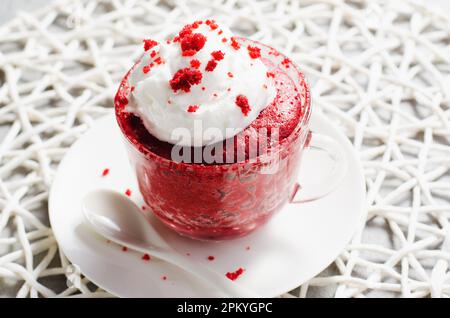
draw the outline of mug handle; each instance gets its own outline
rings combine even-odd
[[[334,191],[341,183],[346,175],[348,170],[348,159],[339,143],[330,137],[326,135],[310,132],[307,140],[308,145],[304,150],[322,152],[326,153],[333,162],[333,166],[330,173],[318,183],[321,186],[308,187],[309,195],[303,198],[300,184],[296,182],[290,201],[292,203],[304,203],[314,201],[322,198]]]

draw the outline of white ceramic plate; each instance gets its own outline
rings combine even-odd
[[[314,202],[299,204],[289,204],[266,225],[244,238],[222,242],[200,242],[181,237],[167,228],[148,213],[149,220],[173,247],[182,253],[190,253],[191,258],[225,274],[242,266],[246,271],[237,281],[265,297],[273,297],[292,290],[322,271],[339,255],[349,241],[355,230],[364,207],[365,197],[365,186],[361,166],[350,143],[344,135],[319,113],[312,115],[311,130],[334,137],[343,147],[350,167],[340,187],[326,197]],[[214,297],[218,294],[175,267],[156,259],[148,261],[141,259],[142,255],[130,251],[124,252],[120,246],[108,242],[93,232],[83,219],[81,208],[81,200],[88,191],[100,188],[108,188],[123,192],[131,188],[133,198],[139,205],[143,204],[132,169],[129,164],[120,132],[112,114],[98,121],[68,152],[60,165],[51,190],[49,202],[50,222],[59,245],[70,261],[78,266],[83,274],[110,293],[123,297]],[[327,173],[324,169],[326,157],[316,153],[304,152],[300,180],[322,180]],[[111,169],[106,177],[100,176],[105,168]],[[207,260],[208,256],[215,256],[213,261]]]

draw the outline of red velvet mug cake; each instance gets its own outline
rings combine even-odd
[[[144,40],[144,53],[122,80],[115,101],[116,118],[125,138],[130,159],[135,169],[140,190],[147,204],[160,220],[178,233],[195,239],[220,240],[243,236],[261,226],[289,200],[296,183],[302,151],[309,140],[310,96],[304,77],[295,64],[274,49],[249,39],[234,37],[229,30],[218,25],[212,19],[188,24],[172,39],[159,43],[152,40]]]

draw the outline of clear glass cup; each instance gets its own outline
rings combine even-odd
[[[240,162],[229,164],[206,165],[177,162],[157,155],[141,144],[139,140],[129,134],[125,122],[122,117],[123,103],[127,101],[130,91],[128,77],[133,68],[127,74],[121,84],[115,100],[118,123],[125,137],[125,142],[131,162],[135,170],[140,190],[146,203],[160,220],[178,233],[195,239],[208,240],[220,240],[236,238],[247,234],[263,225],[295,195],[297,180],[303,151],[309,144],[312,136],[309,127],[311,112],[311,100],[309,88],[302,73],[297,66],[273,48],[244,38],[237,38],[244,47],[249,44],[261,48],[261,56],[268,59],[277,65],[283,63],[284,69],[294,82],[301,97],[303,115],[292,133],[268,153]],[[336,153],[330,155],[341,160],[338,147],[325,137],[313,136],[321,142],[317,147],[328,152],[331,148]],[[338,182],[343,170],[338,168],[333,177],[333,184]],[[319,194],[303,201],[313,200],[327,193],[326,189],[319,189]]]

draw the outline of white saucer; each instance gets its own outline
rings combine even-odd
[[[149,215],[149,219],[173,247],[183,253],[190,253],[190,257],[224,274],[242,267],[246,270],[237,281],[265,297],[274,297],[294,289],[326,268],[342,251],[354,233],[365,203],[365,185],[361,166],[350,143],[344,135],[319,113],[315,113],[312,118],[311,127],[313,131],[331,136],[341,144],[349,161],[349,169],[341,186],[326,197],[314,202],[299,204],[289,204],[266,225],[248,236],[234,240],[216,243],[194,241],[177,235]],[[125,151],[121,134],[116,124],[114,116],[110,115],[98,121],[67,153],[60,165],[51,190],[49,201],[50,222],[60,247],[72,263],[76,264],[85,276],[112,294],[123,297],[215,297],[217,293],[191,278],[175,267],[156,259],[142,260],[140,255],[130,251],[124,252],[121,247],[107,241],[94,233],[84,221],[81,210],[81,200],[88,191],[99,188],[108,188],[123,192],[128,188],[132,190],[132,198],[140,205],[144,204]],[[302,164],[302,180],[318,180],[322,160],[313,153],[305,152]],[[106,168],[110,169],[109,175],[102,177],[102,171]],[[206,259],[210,255],[215,257],[213,261]]]

